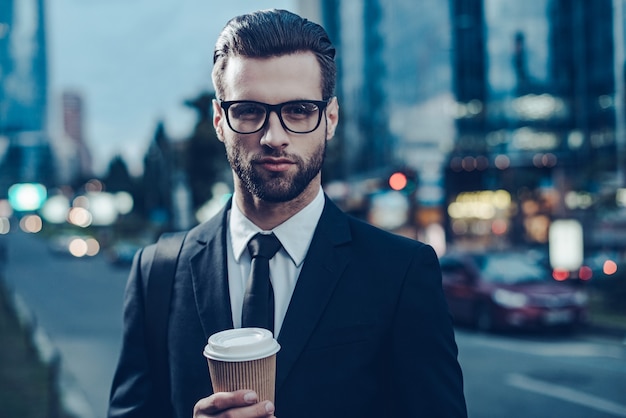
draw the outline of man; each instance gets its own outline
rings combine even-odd
[[[170,308],[168,336],[170,391],[167,401],[172,413],[155,409],[153,373],[146,358],[152,347],[146,345],[142,290],[146,268],[154,257],[154,245],[138,253],[127,284],[123,347],[111,394],[109,417],[148,417],[172,415],[178,417],[267,417],[294,418],[319,417],[466,417],[461,373],[453,331],[441,287],[438,259],[430,246],[379,230],[344,214],[322,193],[321,171],[327,142],[333,137],[338,121],[338,103],[334,93],[336,73],[333,47],[322,27],[287,11],[271,10],[236,17],[227,24],[216,43],[212,76],[217,98],[214,102],[214,127],[225,148],[234,176],[234,194],[231,202],[213,219],[190,230],[184,242],[177,267]],[[258,232],[275,234],[282,247],[269,263],[274,302],[271,325],[281,346],[277,359],[276,405],[245,388],[232,393],[213,393],[205,359],[201,353],[208,337],[217,331],[240,327],[251,258],[245,246]]]

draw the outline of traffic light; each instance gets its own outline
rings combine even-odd
[[[414,192],[417,186],[417,178],[416,173],[413,169],[403,168],[394,171],[388,178],[388,184],[390,189],[408,194]]]
[[[405,174],[401,172],[394,172],[389,178],[388,182],[391,189],[398,191],[402,190],[407,186],[408,182],[407,178]]]

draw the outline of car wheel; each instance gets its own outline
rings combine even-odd
[[[491,311],[488,305],[484,304],[478,306],[476,310],[475,321],[475,325],[478,330],[484,332],[488,332],[493,331],[494,327],[493,319]]]

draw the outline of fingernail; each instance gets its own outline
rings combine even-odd
[[[265,406],[265,409],[267,413],[273,413],[275,410],[274,404],[270,401],[268,401]]]
[[[244,396],[244,400],[249,403],[256,403],[258,399],[257,398],[257,394],[253,391],[249,391],[251,392],[247,392]]]

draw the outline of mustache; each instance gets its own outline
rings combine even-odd
[[[262,152],[257,154],[253,156],[252,161],[256,161],[261,159],[265,157],[279,158],[283,158],[293,160],[298,160],[299,158],[282,150],[278,149],[266,148]]]

